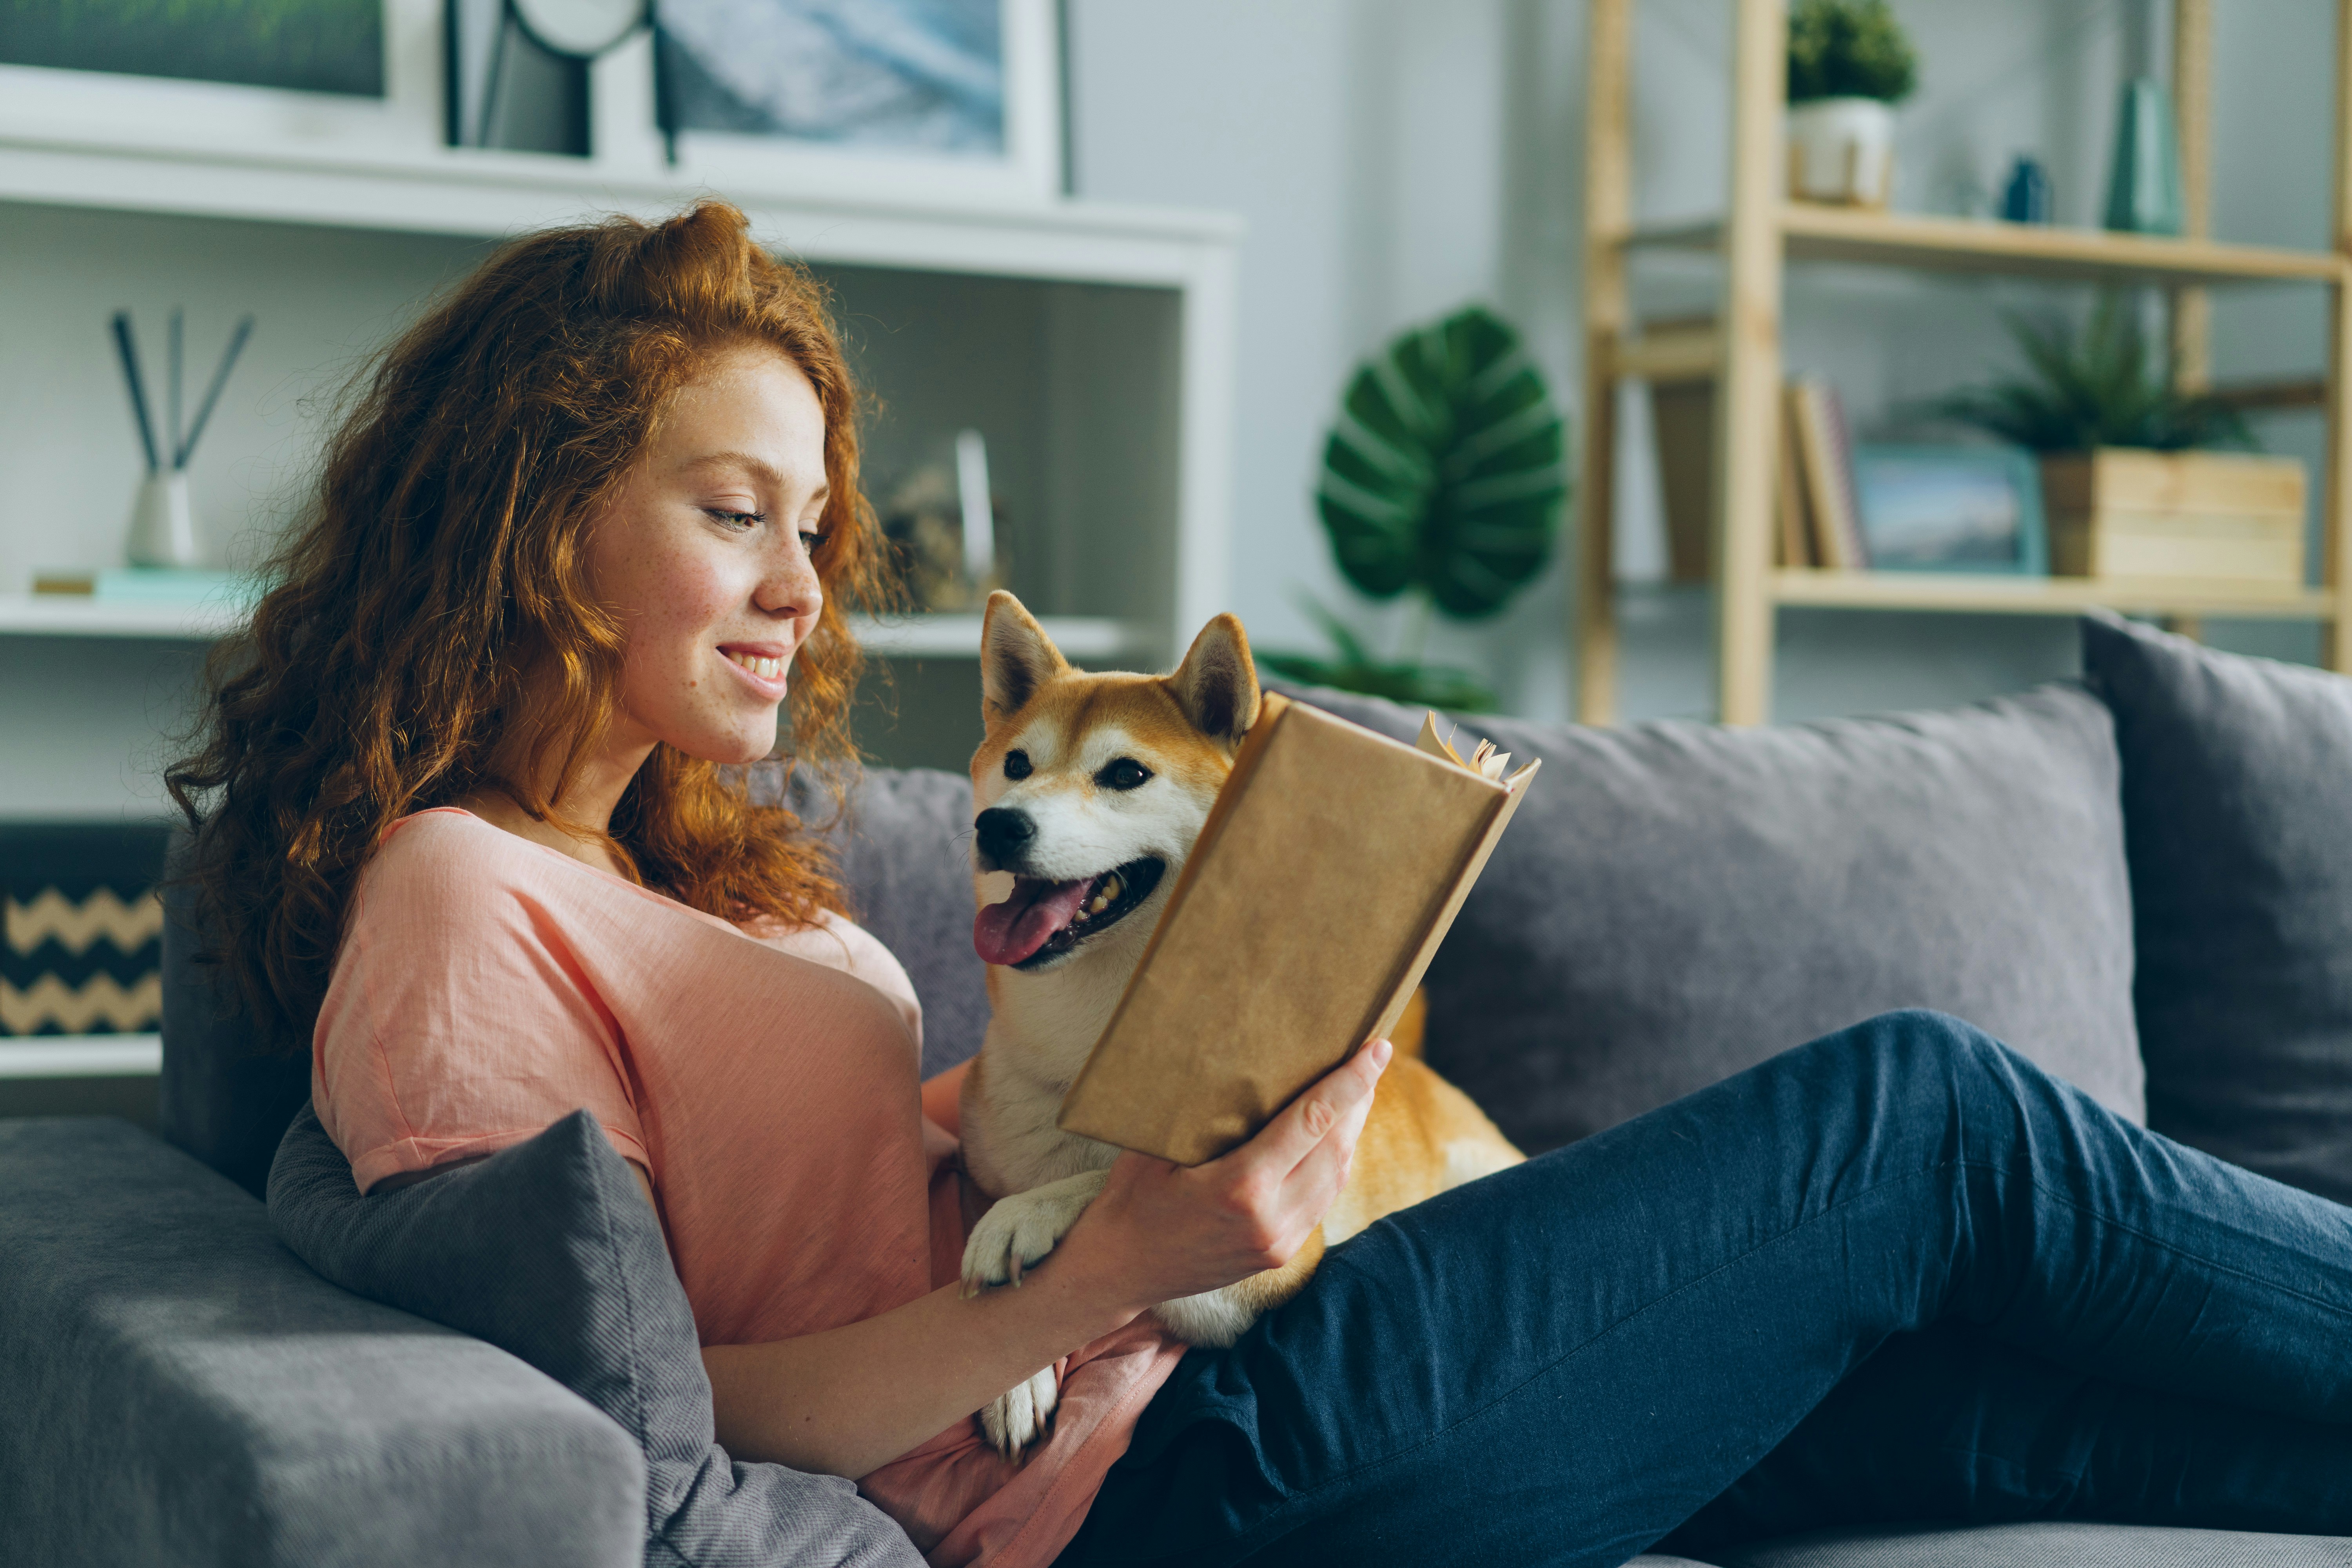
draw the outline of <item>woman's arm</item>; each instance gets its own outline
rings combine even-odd
[[[1128,1152],[1112,1166],[1103,1192],[1044,1263],[1025,1274],[1024,1285],[965,1300],[952,1284],[891,1311],[837,1329],[761,1345],[705,1347],[720,1442],[733,1456],[856,1479],[914,1447],[1065,1354],[1115,1330],[1160,1301],[1215,1289],[1289,1260],[1339,1194],[1389,1047],[1376,1041],[1308,1090],[1248,1142],[1218,1160],[1192,1169]]]
[[[920,1089],[922,1111],[925,1117],[951,1134],[961,1137],[960,1101],[961,1086],[974,1058],[968,1059],[924,1082]]]

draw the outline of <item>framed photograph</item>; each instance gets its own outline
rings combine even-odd
[[[355,155],[426,151],[438,143],[441,0],[0,0],[0,139],[190,153]]]
[[[2037,461],[2032,453],[2016,447],[1966,446],[1905,446],[1861,444],[1853,448],[1853,468],[1862,535],[1869,565],[1874,570],[1954,572],[2047,575],[2048,544]]]
[[[910,198],[1048,196],[1059,190],[1062,159],[1061,89],[1054,0],[654,0],[657,119],[681,174],[722,189],[740,184],[877,192]]]

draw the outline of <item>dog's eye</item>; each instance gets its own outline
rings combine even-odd
[[[1003,762],[1003,773],[1008,779],[1018,780],[1026,778],[1033,771],[1031,761],[1024,751],[1014,750],[1007,752]]]
[[[1099,786],[1114,790],[1124,791],[1136,789],[1153,776],[1150,770],[1130,758],[1119,758],[1105,765],[1095,776],[1094,782]]]

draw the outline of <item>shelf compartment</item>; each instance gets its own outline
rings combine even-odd
[[[2352,265],[2336,254],[2088,229],[1903,214],[1792,203],[1781,205],[1777,219],[1790,260],[1847,262],[1930,270],[2120,283],[2212,284],[2295,281],[2342,283]],[[1623,241],[1627,247],[1720,251],[1725,226],[1718,219],[1637,228]]]
[[[2332,621],[2336,611],[2334,595],[2321,589],[2272,590],[2164,582],[1926,573],[1853,572],[1785,567],[1771,574],[1769,589],[1776,605],[1817,607],[2038,615],[2074,615],[2101,607],[2123,613]]]
[[[152,1076],[161,1072],[163,1042],[159,1034],[91,1036],[34,1036],[0,1038],[0,1079],[18,1079]]]
[[[68,595],[0,595],[0,634],[208,641],[234,630],[240,618],[236,610],[195,605],[110,602]],[[942,614],[880,618],[853,616],[850,622],[863,647],[877,657],[978,657],[982,616]],[[1079,659],[1117,658],[1149,649],[1154,641],[1149,628],[1136,622],[1109,617],[1049,616],[1040,622],[1066,656]]]

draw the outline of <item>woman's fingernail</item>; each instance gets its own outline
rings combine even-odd
[[[1384,1038],[1374,1042],[1373,1050],[1373,1061],[1376,1068],[1384,1068],[1393,1056],[1393,1048],[1391,1043]]]

